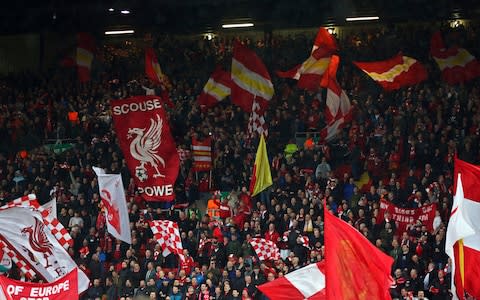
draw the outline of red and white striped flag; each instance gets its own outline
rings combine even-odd
[[[252,247],[257,255],[260,261],[273,260],[277,260],[281,257],[280,256],[279,250],[276,244],[272,241],[267,240],[263,238],[253,238],[249,241]]]
[[[212,166],[212,158],[211,138],[209,137],[201,141],[196,139],[195,137],[192,137],[192,149],[194,162],[193,163],[193,171],[197,172],[202,171],[209,171]]]
[[[264,115],[261,111],[261,109],[259,104],[255,99],[252,106],[252,113],[251,113],[248,125],[248,135],[250,139],[252,138],[255,132],[257,132],[259,136],[263,134],[266,138],[268,135],[268,127],[265,121]]]
[[[124,188],[121,176],[120,174],[105,174],[104,170],[93,166],[93,169],[97,175],[101,201],[104,210],[107,228],[108,232],[114,237],[131,245],[131,238],[130,223]]]
[[[326,300],[325,281],[325,270],[324,261],[317,263],[308,265],[300,269],[290,273],[288,273],[284,276],[267,283],[258,286],[258,289],[270,299],[281,300]]]
[[[480,272],[480,217],[480,192],[478,188],[478,183],[480,180],[480,167],[455,158],[454,175],[455,173],[455,192],[453,205],[451,214],[447,229],[445,251],[449,255],[452,260],[452,281],[451,290],[453,295],[453,299],[465,299],[465,291],[476,299],[480,299],[480,286],[478,283]]]
[[[179,256],[180,260],[184,261],[183,247],[177,223],[172,221],[166,220],[154,220],[150,222],[150,226],[153,233],[155,239],[160,245],[162,249],[162,255],[165,257],[172,253]]]
[[[198,97],[198,101],[200,106],[209,108],[216,105],[225,98],[231,94],[231,88],[232,82],[230,73],[226,72],[222,69],[219,66],[212,74],[207,82],[204,87],[201,94]]]
[[[327,94],[325,116],[328,125],[320,131],[321,139],[325,141],[329,141],[335,137],[339,130],[343,129],[346,124],[352,120],[352,107],[349,99],[345,92],[338,83],[336,77],[336,73],[339,62],[339,57],[333,54],[328,70],[322,79],[321,86],[327,88]]]

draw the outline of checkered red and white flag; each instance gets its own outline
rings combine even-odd
[[[251,113],[248,125],[248,137],[251,139],[253,136],[256,131],[260,137],[263,133],[266,138],[268,135],[268,127],[265,121],[264,115],[261,111],[261,108],[259,103],[255,100],[253,102],[252,109],[252,113]]]
[[[172,221],[166,220],[154,220],[150,222],[150,226],[153,233],[154,237],[160,245],[162,249],[162,255],[165,257],[171,253],[179,255],[180,260],[184,260],[183,249],[182,243],[177,223]]]
[[[273,241],[269,241],[265,239],[261,238],[253,238],[249,241],[252,247],[257,255],[260,261],[271,260],[278,260],[280,257],[279,249]]]

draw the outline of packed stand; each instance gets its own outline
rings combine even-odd
[[[2,204],[21,195],[35,193],[42,204],[56,198],[59,220],[69,230],[75,242],[69,252],[91,279],[92,285],[82,299],[131,299],[141,296],[151,299],[266,299],[255,287],[324,258],[323,225],[323,202],[338,216],[355,227],[377,247],[394,258],[392,297],[407,300],[410,292],[421,300],[422,293],[430,299],[449,299],[450,265],[445,250],[445,235],[452,202],[453,155],[472,163],[479,163],[480,101],[478,80],[464,86],[450,87],[440,81],[435,65],[428,57],[429,28],[408,33],[388,27],[378,31],[364,32],[341,41],[341,59],[345,58],[338,76],[354,105],[354,121],[331,143],[324,143],[313,137],[324,125],[322,95],[297,89],[294,82],[273,77],[276,91],[267,115],[270,135],[267,141],[274,185],[256,198],[249,197],[248,188],[258,140],[247,141],[246,129],[249,116],[227,100],[211,110],[201,110],[195,100],[216,63],[228,65],[231,42],[220,37],[211,41],[179,42],[170,37],[159,39],[155,45],[163,68],[174,84],[170,96],[176,107],[169,111],[171,127],[181,154],[181,168],[176,186],[177,203],[189,203],[188,208],[164,210],[142,200],[135,188],[114,134],[109,109],[109,100],[145,93],[145,89],[154,88],[141,74],[142,53],[134,52],[127,58],[111,58],[94,67],[94,81],[85,85],[78,85],[71,70],[56,70],[54,75],[22,75],[5,78],[0,86],[0,200]],[[425,61],[431,71],[430,79],[421,85],[385,94],[348,62],[353,59],[378,59],[377,52],[396,54],[400,49]],[[132,245],[116,241],[106,232],[96,178],[91,166],[103,167],[110,173],[121,173],[126,192],[132,231]],[[270,70],[286,69],[301,61],[309,50],[311,39],[279,37],[268,41],[248,42],[263,58]],[[387,199],[399,207],[412,208],[438,202],[433,231],[429,232],[421,222],[413,223],[406,232],[395,232],[396,224],[390,219],[376,222],[380,199]],[[178,222],[186,259],[182,264],[174,254],[164,257],[149,228],[148,220],[167,218]],[[191,172],[192,159],[188,153],[192,136],[203,137],[212,135],[214,153],[212,174]],[[249,242],[251,237],[263,237],[276,243],[280,250],[281,260],[259,262]],[[310,132],[313,142],[295,146],[295,132]],[[201,211],[199,202],[209,200],[228,209]],[[475,31],[459,29],[457,34],[469,45],[474,42]],[[72,148],[53,150],[43,145],[68,140]],[[369,185],[356,186],[365,171],[371,180]],[[18,279],[21,275],[14,268],[10,275]],[[78,118],[69,118],[69,112],[78,112]],[[390,45],[393,36],[400,41]],[[212,190],[226,191],[223,195]]]

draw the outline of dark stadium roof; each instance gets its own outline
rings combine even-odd
[[[320,0],[151,0],[125,1],[127,0],[109,1],[96,0],[72,1],[51,0],[39,1],[12,0],[2,2],[0,13],[1,33],[6,34],[12,33],[49,31],[68,32],[102,30],[113,26],[126,25],[143,30],[176,33],[199,33],[220,28],[222,22],[233,21],[237,19],[251,19],[258,25],[274,28],[304,27],[331,24],[343,24],[346,16],[365,15],[377,15],[386,22],[395,22],[407,20],[443,20],[457,18],[478,18],[480,14],[480,1],[472,0],[459,1],[449,0]],[[120,10],[128,9],[131,14],[121,14]],[[113,13],[107,10],[113,8]]]

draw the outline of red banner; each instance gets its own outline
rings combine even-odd
[[[53,283],[34,283],[18,281],[0,275],[0,299],[11,300],[50,300],[79,299],[78,288],[77,269],[75,268],[69,273]]]
[[[212,155],[211,142],[211,138],[209,137],[201,141],[196,139],[195,137],[192,137],[192,146],[194,162],[193,165],[193,170],[197,172],[200,171],[209,171],[212,165],[212,161],[211,157]]]
[[[426,225],[428,230],[431,231],[433,230],[433,221],[435,217],[435,212],[437,208],[436,203],[431,204],[418,208],[401,208],[396,206],[390,202],[382,199],[380,203],[380,207],[379,212],[377,218],[377,224],[382,223],[385,219],[384,215],[386,211],[390,214],[390,218],[396,223],[397,229],[397,233],[401,234],[402,233],[407,230],[407,226],[411,224],[415,224],[417,220],[421,221],[423,225]]]
[[[116,133],[124,156],[130,171],[143,198],[148,201],[163,201],[169,202],[174,200],[174,186],[179,170],[179,158],[175,143],[171,134],[167,117],[162,104],[162,99],[157,96],[137,96],[126,99],[111,101],[112,112]]]

